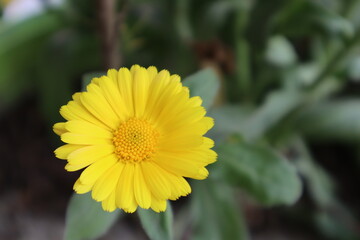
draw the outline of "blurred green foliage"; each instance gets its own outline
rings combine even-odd
[[[190,239],[247,239],[249,235],[242,213],[243,205],[239,192],[263,206],[293,205],[306,189],[307,197],[314,205],[310,207],[299,203],[284,213],[296,219],[298,223],[308,225],[325,239],[359,239],[356,227],[359,212],[355,212],[338,198],[336,182],[313,155],[310,146],[315,143],[335,141],[355,149],[359,148],[360,130],[360,45],[360,2],[356,0],[285,0],[263,1],[248,0],[150,1],[117,1],[116,10],[119,25],[117,30],[118,52],[124,66],[135,64],[165,68],[184,77],[189,76],[184,82],[193,95],[200,95],[216,122],[215,128],[208,134],[215,140],[219,158],[218,162],[211,166],[209,179],[200,183],[192,182],[193,192],[190,199],[175,211],[174,226],[183,226],[173,230],[169,219],[150,221],[151,217],[141,211],[141,222],[151,238],[158,239],[151,230],[151,224],[160,229],[157,233],[174,235],[174,239],[179,239],[189,230]],[[102,37],[99,33],[98,10],[95,0],[69,0],[57,8],[48,7],[43,13],[14,23],[0,20],[0,114],[4,113],[26,94],[35,94],[44,117],[50,126],[59,119],[58,109],[70,99],[71,94],[81,89],[81,76],[87,72],[104,71],[101,50]],[[89,199],[77,197],[69,205],[67,239],[96,238],[103,230],[77,238],[73,225],[69,223],[83,209],[74,207]],[[351,166],[353,159],[343,159],[343,164]],[[205,67],[212,68],[191,74]],[[104,224],[104,231],[108,228],[109,224]],[[306,216],[300,211],[305,208]],[[166,213],[166,219],[173,215]],[[96,217],[89,221],[99,221]]]
[[[75,194],[69,203],[66,215],[66,226],[64,235],[64,239],[80,240],[85,239],[91,239],[96,238],[104,234],[114,223],[118,218],[125,215],[118,210],[111,213],[103,211],[100,203],[94,202],[92,198],[90,193],[81,195]]]
[[[151,240],[172,240],[173,238],[173,214],[171,206],[169,202],[167,204],[167,210],[164,212],[158,213],[144,209],[138,209],[137,211],[142,225],[145,231]]]

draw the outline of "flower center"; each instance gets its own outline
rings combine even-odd
[[[126,162],[139,162],[144,161],[150,159],[154,152],[158,140],[159,134],[152,126],[152,125],[145,120],[143,120],[132,118],[121,124],[118,129],[114,131],[113,138],[113,143],[115,147],[115,153],[119,160]]]

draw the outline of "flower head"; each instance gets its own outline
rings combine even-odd
[[[202,102],[201,97],[190,97],[188,88],[183,86],[178,75],[171,75],[165,70],[158,72],[155,67],[145,68],[135,65],[129,70],[123,67],[118,71],[112,69],[108,71],[107,75],[99,78],[94,78],[85,91],[73,94],[73,100],[61,107],[60,113],[67,121],[54,124],[54,130],[65,144],[54,151],[58,158],[67,160],[66,170],[75,171],[85,168],[74,185],[74,190],[79,194],[92,191],[92,197],[97,201],[101,201],[104,210],[111,211],[120,208],[127,212],[134,212],[138,206],[146,209],[151,208],[155,211],[165,211],[167,199],[175,200],[190,193],[191,189],[188,182],[183,178],[204,179],[208,176],[207,165],[216,161],[216,153],[211,149],[214,144],[212,140],[203,136],[213,125],[213,119],[205,116],[206,110],[201,106]]]

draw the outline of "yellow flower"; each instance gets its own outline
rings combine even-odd
[[[189,97],[189,88],[182,86],[179,75],[170,75],[166,69],[159,72],[155,67],[144,68],[134,64],[130,71],[126,68],[122,68],[118,71],[112,69],[108,71],[107,76],[93,79],[87,87],[87,91],[74,94],[72,101],[61,107],[60,113],[67,121],[54,124],[54,130],[65,144],[54,151],[58,158],[67,160],[66,171],[75,171],[86,168],[74,185],[74,190],[80,194],[92,191],[92,197],[97,201],[101,201],[104,210],[113,211],[118,207],[127,212],[135,212],[138,206],[145,209],[152,208],[155,212],[165,211],[167,199],[175,200],[190,193],[191,189],[188,183],[183,177],[204,180],[209,174],[205,166],[216,161],[217,154],[211,149],[215,143],[210,139],[203,136],[213,125],[213,119],[205,116],[206,110],[201,106],[202,102],[200,97]]]

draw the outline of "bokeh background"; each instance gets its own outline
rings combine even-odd
[[[216,119],[216,127],[208,134],[215,139],[219,156],[218,162],[210,167],[210,179],[197,184],[192,195],[173,203],[175,239],[255,239],[259,240],[304,239],[360,239],[360,35],[360,1],[356,0],[156,0],[0,0],[0,240],[22,239],[26,240],[63,239],[65,230],[67,205],[72,193],[72,185],[80,173],[69,173],[64,170],[64,162],[55,158],[52,151],[61,144],[51,129],[54,123],[62,120],[58,112],[59,108],[70,100],[72,93],[81,90],[83,75],[134,64],[157,67],[186,77],[206,67],[210,78],[217,78],[216,97],[208,112]],[[101,239],[148,239],[136,215],[123,215]]]

